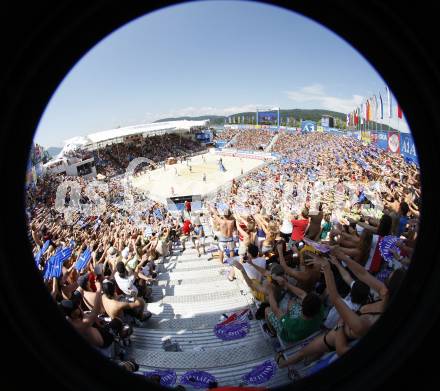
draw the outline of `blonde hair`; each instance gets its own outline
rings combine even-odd
[[[273,240],[278,235],[279,231],[279,226],[278,222],[274,221],[270,221],[268,225],[268,235],[267,239],[269,240]]]

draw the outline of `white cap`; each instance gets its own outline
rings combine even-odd
[[[122,250],[121,254],[123,258],[127,259],[129,254],[129,250],[128,247],[126,247]]]

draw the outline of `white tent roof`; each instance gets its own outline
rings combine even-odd
[[[168,131],[180,129],[190,130],[191,127],[200,126],[206,126],[209,121],[196,121],[183,120],[179,121],[163,122],[138,125],[126,127],[107,130],[90,134],[83,137],[75,137],[64,141],[65,146],[72,144],[79,144],[82,146],[102,142],[113,139],[133,135],[145,133],[152,133],[160,131]]]

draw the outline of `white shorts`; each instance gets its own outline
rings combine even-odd
[[[205,242],[205,238],[203,237],[201,238],[192,238],[193,241],[195,245],[204,245]]]
[[[242,242],[240,242],[238,253],[238,254],[242,256],[246,255],[247,251],[247,246]]]
[[[226,249],[233,250],[235,246],[233,241],[231,238],[230,240],[220,241],[218,243],[220,251],[224,252]]]

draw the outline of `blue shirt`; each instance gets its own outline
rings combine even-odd
[[[398,235],[399,237],[404,232],[409,219],[408,218],[407,216],[401,216],[399,220]]]

